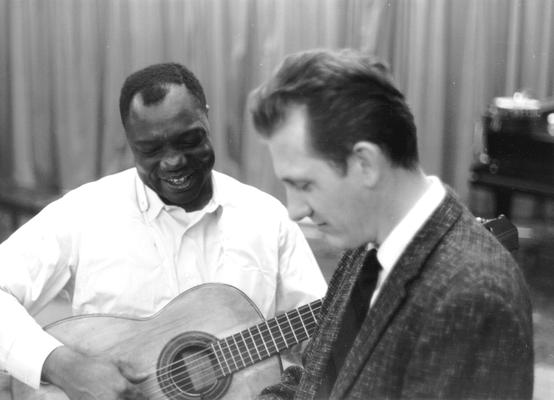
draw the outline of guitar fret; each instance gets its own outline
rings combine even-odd
[[[233,371],[239,370],[240,369],[234,357],[233,352],[228,342],[228,338],[226,338],[222,340],[226,344],[229,351],[230,358],[234,364],[234,369]]]
[[[225,354],[221,345],[221,341],[217,341],[217,343],[219,347],[224,361],[227,367],[229,374],[232,372],[230,367],[227,361]]]
[[[276,320],[277,320],[277,326],[278,326],[285,343],[285,347],[287,348],[294,344],[295,344],[295,340],[292,336],[288,338],[287,339],[287,334],[292,332],[289,327],[286,319],[284,315],[280,315]]]
[[[285,348],[287,348],[289,345],[284,334],[282,330],[279,322],[278,317],[275,319],[276,323],[276,324],[283,339],[285,344]]]
[[[303,318],[300,318],[300,323],[301,321],[302,327],[303,327],[306,334],[306,338],[308,338],[310,335],[308,331],[304,322]]]
[[[302,329],[304,322],[302,321],[301,314],[299,314],[298,310],[293,311],[293,312],[291,320],[293,321],[294,327],[294,331],[296,334],[297,340],[300,341],[304,340],[306,331],[305,329]]]
[[[313,319],[317,326],[317,318],[314,312],[310,303],[309,302],[308,307],[312,315]]]
[[[295,340],[298,344],[299,341],[296,335],[295,331],[291,322],[289,318],[288,313],[285,313],[285,316],[287,320],[293,334]]]
[[[262,360],[263,359],[258,349],[258,345],[257,347],[256,342],[252,334],[251,329],[254,329],[249,327],[248,332],[250,335],[251,339],[259,359],[260,360]]]
[[[278,351],[280,351],[287,348],[288,347],[288,343],[285,336],[283,334],[278,318],[275,318],[268,321],[269,325],[274,337],[278,347]]]
[[[255,327],[256,329],[257,327],[261,341],[264,346],[267,353],[267,356],[270,356],[271,354],[264,339],[263,338],[263,334],[261,330],[260,329],[260,325],[262,324],[260,324]]]
[[[238,353],[243,364],[243,367],[246,367],[246,362],[245,362],[238,344],[235,338],[235,335],[232,336],[235,345],[238,351]]]
[[[250,359],[251,364],[254,364],[255,362],[250,351],[249,346],[244,336],[242,330],[240,333],[242,341],[244,342],[246,350],[247,350],[248,355]]]
[[[266,319],[265,324],[269,332],[271,338],[273,342],[275,347],[275,351],[278,351],[279,349],[279,348],[276,342],[274,337],[273,336],[271,329]]]

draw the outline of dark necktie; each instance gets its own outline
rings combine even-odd
[[[367,314],[372,296],[376,286],[381,267],[376,255],[378,250],[370,249],[364,259],[364,263],[357,277],[347,304],[343,320],[341,324],[340,330],[327,367],[326,373],[323,379],[322,386],[318,392],[321,398],[328,398],[340,370],[358,333]]]

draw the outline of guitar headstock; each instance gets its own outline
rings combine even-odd
[[[500,215],[499,217],[491,219],[487,219],[477,218],[483,225],[487,229],[492,233],[509,251],[516,251],[519,247],[519,237],[517,229],[515,225],[504,215]]]

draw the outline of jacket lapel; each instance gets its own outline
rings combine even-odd
[[[322,319],[313,340],[309,344],[306,352],[310,359],[307,363],[312,367],[306,370],[301,382],[302,396],[296,396],[301,399],[315,398],[317,389],[322,385],[326,384],[323,380],[332,353],[343,319],[347,302],[356,279],[357,273],[362,266],[365,253],[364,246],[346,252],[340,261],[336,271],[329,284],[329,288],[321,308],[328,310],[325,314],[329,317]]]
[[[374,304],[368,314],[353,345],[356,351],[349,354],[333,388],[331,398],[344,398],[349,389],[355,381],[389,323],[406,296],[406,286],[420,275],[425,261],[440,240],[460,216],[462,208],[450,191],[446,197],[408,246],[391,272]]]

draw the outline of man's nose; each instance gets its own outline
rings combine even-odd
[[[177,151],[172,151],[164,155],[161,161],[161,168],[165,170],[176,170],[181,168],[186,165],[187,161],[186,155],[181,152]]]
[[[310,217],[312,214],[312,210],[308,203],[301,196],[294,193],[290,189],[287,192],[287,207],[290,218],[295,221],[299,221],[305,217]]]

